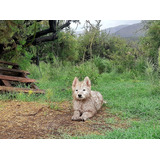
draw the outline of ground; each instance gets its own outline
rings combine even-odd
[[[26,102],[14,100],[9,100],[5,101],[0,101],[0,139],[24,139],[57,138],[70,138],[90,134],[103,135],[107,131],[111,131],[116,128],[128,128],[127,123],[123,121],[119,118],[111,114],[109,109],[105,106],[92,118],[84,122],[71,121],[71,118],[73,113],[72,106],[72,102],[67,102],[69,101],[64,102],[44,103],[30,102]]]

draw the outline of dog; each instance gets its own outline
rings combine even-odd
[[[84,81],[80,82],[77,77],[75,77],[72,84],[73,107],[74,113],[72,117],[72,120],[77,121],[85,121],[90,118],[94,116],[101,107],[104,102],[103,99],[102,95],[99,92],[95,91],[91,91],[91,82],[89,78],[90,77],[85,77]]]

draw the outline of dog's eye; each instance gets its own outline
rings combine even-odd
[[[85,91],[85,89],[82,90]]]
[[[76,91],[78,91],[77,88]]]

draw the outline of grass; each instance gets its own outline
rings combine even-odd
[[[104,99],[108,101],[108,105],[107,105],[111,110],[111,112],[117,116],[121,117],[121,119],[123,119],[127,120],[130,125],[131,126],[127,129],[115,129],[115,130],[111,132],[107,132],[105,136],[98,136],[94,135],[83,137],[78,137],[81,138],[117,138],[124,139],[122,138],[137,139],[141,139],[141,138],[145,139],[160,138],[160,98],[159,94],[152,94],[155,90],[155,86],[154,86],[149,82],[145,80],[137,80],[127,79],[119,80],[121,79],[111,80],[111,76],[107,81],[107,78],[105,78],[109,76],[109,74],[104,74],[100,79],[98,85],[94,87],[95,90],[99,90],[102,94],[104,98]],[[124,77],[125,79],[125,74]]]
[[[158,122],[150,121],[141,121],[137,122],[132,122],[131,127],[130,127],[127,129],[116,129],[112,131],[108,132],[106,132],[106,134],[102,136],[100,135],[89,135],[81,137],[74,137],[75,139],[79,138],[88,139],[159,139],[160,137],[160,129],[159,124]]]
[[[96,70],[96,78],[92,84],[92,90],[96,90],[99,91],[107,102],[107,106],[111,113],[123,120],[127,121],[129,127],[126,129],[119,129],[115,128],[111,131],[106,132],[105,135],[91,135],[72,137],[64,133],[64,138],[91,138],[124,139],[160,139],[160,87],[158,83],[153,83],[140,76],[135,78],[132,73],[127,72],[123,74],[119,74],[114,72],[100,74],[98,75]],[[55,68],[51,74],[43,70],[42,79],[36,67],[32,67],[32,75],[37,76],[32,78],[39,78],[38,88],[46,90],[46,94],[37,96],[30,94],[17,93],[17,94],[0,95],[0,99],[8,99],[15,98],[19,100],[28,101],[38,101],[42,102],[61,101],[70,101],[72,98],[71,84],[76,72],[76,76],[85,77],[88,73],[91,77],[95,74],[90,74],[92,68],[95,69],[91,64],[86,64],[90,66],[88,72],[83,63],[83,65],[80,69],[81,72],[78,73],[78,69],[72,68],[70,67],[56,70]],[[106,123],[116,123],[116,119],[110,118],[106,119]],[[54,109],[59,109],[58,106],[50,106]],[[83,73],[83,69],[85,70],[84,75]],[[56,76],[54,78],[54,71]],[[43,65],[42,68],[46,68]],[[35,70],[36,74],[33,74]]]

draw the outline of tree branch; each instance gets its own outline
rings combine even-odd
[[[55,32],[55,30],[54,26],[55,22],[53,20],[49,20],[49,24],[50,28],[40,31],[36,33],[35,38],[36,38],[40,37],[49,33]],[[27,43],[29,43],[34,37],[34,35],[31,36],[27,38]]]
[[[49,20],[49,26],[51,27],[45,30],[40,31],[36,33],[34,41],[33,40],[32,44],[35,45],[42,42],[52,41],[56,39],[57,37],[56,35],[59,30],[62,30],[67,27],[71,24],[71,20],[69,20],[65,23],[62,25],[58,27],[57,25],[57,21],[55,20]],[[33,35],[27,38],[27,44],[31,42],[31,41],[34,37],[34,35]],[[49,33],[53,33],[53,35],[49,36],[41,37],[47,34]]]
[[[62,31],[62,29],[67,27],[71,24],[71,20],[68,20],[66,23],[59,27],[59,29],[61,29]]]
[[[48,36],[36,38],[33,44],[34,45],[44,42],[53,41],[56,39],[57,39],[57,37],[56,33],[50,36]]]

